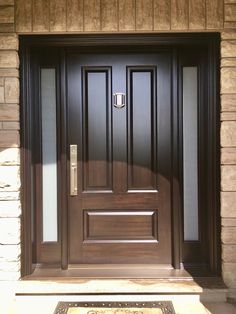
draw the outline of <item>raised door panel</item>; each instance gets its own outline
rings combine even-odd
[[[111,68],[98,68],[87,67],[82,69],[83,99],[83,187],[85,191],[112,190],[112,174],[111,151],[111,116],[110,112],[111,78]]]
[[[127,67],[128,88],[129,102],[128,128],[129,132],[128,141],[128,160],[129,158],[128,186],[129,190],[156,190],[156,120],[156,67],[147,67],[143,66],[141,67]]]

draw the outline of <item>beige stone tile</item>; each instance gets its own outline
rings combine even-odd
[[[236,244],[236,227],[222,227],[221,235],[222,241],[225,244]]]
[[[236,263],[224,263],[223,261],[222,266],[222,275],[225,283],[228,287],[232,288],[236,288]]]
[[[20,237],[21,232],[20,229],[20,219],[18,218],[0,218],[0,244],[19,244],[21,240]]]
[[[20,186],[20,167],[18,166],[0,166],[0,191],[15,191],[19,190]]]
[[[19,106],[14,104],[15,105],[7,104],[5,105],[0,105],[0,120],[5,121],[19,121]]]
[[[18,148],[0,148],[0,164],[1,166],[8,165],[8,166],[13,165],[20,165],[20,149]]]
[[[4,87],[2,86],[0,86],[0,103],[4,103],[5,98],[4,95]]]
[[[19,60],[17,52],[12,50],[7,51],[3,50],[1,50],[0,53],[0,68],[18,68],[19,66]],[[0,73],[0,75],[3,76],[5,76],[1,74],[1,70]]]
[[[10,191],[4,192],[6,191],[1,192],[0,190],[0,200],[19,200],[20,198],[20,191],[13,191],[15,192]]]
[[[6,78],[5,81],[5,99],[6,103],[19,103],[19,82],[18,78]]]
[[[236,164],[236,147],[230,148],[232,147],[228,147],[226,148],[221,148],[221,164]]]
[[[221,92],[224,93],[235,93],[236,87],[236,68],[222,68],[221,71]]]
[[[223,40],[221,43],[221,55],[223,58],[228,57],[236,57],[236,40]]]
[[[221,192],[221,216],[224,217],[232,218],[236,217],[236,192]]]
[[[224,147],[232,147],[236,146],[236,121],[223,121],[221,124],[221,146]]]
[[[234,165],[223,165],[225,166],[221,166],[221,185],[222,191],[236,191],[236,166]]]
[[[221,95],[221,110],[224,111],[236,111],[236,94],[225,94]]]
[[[0,23],[14,23],[14,6],[2,6],[0,9]]]
[[[0,50],[18,50],[18,38],[16,34],[0,34]]]
[[[20,217],[21,213],[21,205],[20,201],[0,201],[0,217],[3,218],[8,218],[13,217],[11,218],[16,218]]]
[[[222,245],[222,260],[225,262],[232,262],[236,263],[236,244],[228,244],[226,245]]]

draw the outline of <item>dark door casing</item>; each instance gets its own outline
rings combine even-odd
[[[39,264],[42,269],[48,267],[62,269],[79,268],[83,265],[109,265],[153,265],[160,268],[181,268],[206,270],[211,274],[219,274],[220,269],[219,178],[219,81],[217,76],[219,45],[218,35],[212,34],[187,35],[180,34],[170,38],[166,35],[144,35],[117,36],[50,36],[21,36],[21,71],[22,127],[22,158],[24,165],[22,172],[24,187],[22,195],[24,224],[23,235],[24,241],[22,275],[30,275]],[[182,115],[182,66],[197,66],[199,73],[199,185],[199,242],[185,242],[183,236]],[[58,188],[58,241],[50,243],[42,242],[42,204],[41,200],[42,162],[40,153],[41,139],[39,72],[41,67],[52,67],[56,69],[57,106]],[[70,196],[70,147],[77,144],[78,162],[78,194]],[[121,109],[114,106],[114,93],[125,94],[125,104]]]

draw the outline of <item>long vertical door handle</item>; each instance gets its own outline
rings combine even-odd
[[[70,145],[70,194],[71,196],[75,196],[78,194],[77,177],[77,145]]]

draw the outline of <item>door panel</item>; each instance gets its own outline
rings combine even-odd
[[[161,53],[143,54],[81,54],[73,52],[67,54],[68,138],[69,144],[78,144],[78,195],[69,197],[69,263],[73,264],[88,263],[125,263],[171,264],[171,204],[170,200],[171,150],[171,54],[166,51]],[[126,102],[124,108],[116,108],[113,103],[113,93],[122,93],[126,95]]]

